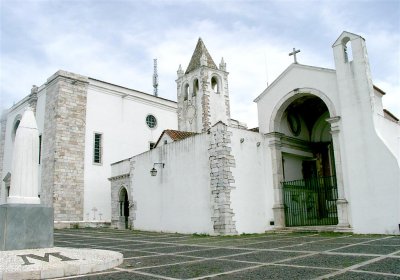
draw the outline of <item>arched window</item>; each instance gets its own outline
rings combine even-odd
[[[17,115],[14,121],[12,132],[12,141],[16,140],[15,139],[16,133],[20,123],[21,119],[21,115],[19,115],[21,114]]]
[[[185,84],[184,89],[184,99],[185,101],[188,100],[189,92],[189,84]]]
[[[216,93],[220,93],[218,78],[215,76],[214,75],[211,79],[211,86],[212,90]]]
[[[195,79],[193,85],[193,91],[192,96],[196,96],[199,90],[199,83],[198,79]]]

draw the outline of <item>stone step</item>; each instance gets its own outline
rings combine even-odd
[[[302,232],[313,233],[328,232],[353,233],[353,229],[350,227],[330,226],[300,226],[296,227],[289,227],[279,228],[272,230],[273,231],[271,232],[279,233],[285,233]]]

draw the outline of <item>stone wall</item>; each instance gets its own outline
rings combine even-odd
[[[227,125],[230,126],[230,107],[229,92],[228,79],[228,75],[226,74],[222,76],[224,81],[223,83],[224,87],[223,91],[225,100],[226,113],[228,120],[228,121]]]
[[[63,71],[59,71],[47,80],[45,123],[43,134],[43,144],[42,188],[41,197],[42,203],[54,207],[54,217],[55,221],[83,221],[84,181],[85,128],[87,90],[88,86],[88,78],[83,76]]]
[[[235,181],[230,168],[235,167],[235,160],[231,152],[231,140],[232,132],[228,131],[226,125],[220,122],[210,129],[210,142],[209,153],[210,169],[211,205],[213,210],[211,219],[213,220],[214,234],[227,235],[237,234],[235,222],[233,219],[234,213],[231,207],[231,190],[235,188],[234,185]]]
[[[200,70],[201,88],[201,90],[203,94],[201,98],[201,130],[197,132],[204,132],[208,130],[211,126],[210,119],[211,115],[210,114],[210,99],[209,84],[208,80],[209,78],[208,71],[206,71],[203,66]]]

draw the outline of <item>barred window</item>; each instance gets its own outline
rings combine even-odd
[[[39,135],[39,164],[41,164],[41,157],[42,143],[42,135]]]
[[[98,133],[95,133],[94,136],[94,143],[93,158],[93,162],[96,163],[101,164],[102,162],[102,134]]]

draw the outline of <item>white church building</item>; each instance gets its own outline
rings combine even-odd
[[[11,169],[14,139],[21,117],[27,106],[32,107],[35,112],[39,133],[40,147],[39,156],[39,190],[41,203],[54,206],[55,227],[60,227],[81,224],[110,222],[111,216],[110,190],[108,178],[110,174],[110,164],[118,160],[153,148],[159,136],[165,128],[177,128],[176,109],[176,102],[80,75],[64,71],[58,71],[41,86],[32,88],[31,94],[4,112],[1,118],[0,147],[0,172],[1,178],[0,203],[6,203],[12,181]]]
[[[200,38],[186,71],[179,67],[177,81],[177,102],[84,76],[60,70],[39,87],[34,86],[29,95],[2,114],[0,132],[0,203],[6,203],[12,183],[11,170],[14,138],[22,114],[29,105],[34,110],[39,130],[39,190],[41,203],[54,206],[55,227],[109,223],[114,227],[167,232],[222,234],[258,233],[286,227],[320,226],[335,230],[352,231],[356,233],[381,233],[400,234],[400,125],[398,119],[382,107],[383,90],[373,86],[364,38],[344,31],[333,45],[335,70],[293,63],[255,99],[258,107],[259,128],[248,130],[246,125],[231,118],[227,69],[224,60],[217,66]]]
[[[329,69],[293,63],[255,99],[258,107],[259,129],[249,130],[231,121],[226,63],[222,60],[218,68],[200,38],[186,71],[178,68],[177,89],[177,114],[178,130],[167,130],[160,136],[155,149],[111,164],[111,190],[112,226],[142,230],[189,233],[224,234],[257,233],[288,227],[321,226],[334,230],[361,233],[400,234],[400,127],[398,119],[382,107],[384,92],[372,84],[365,41],[361,36],[344,31],[332,46],[336,69]]]

